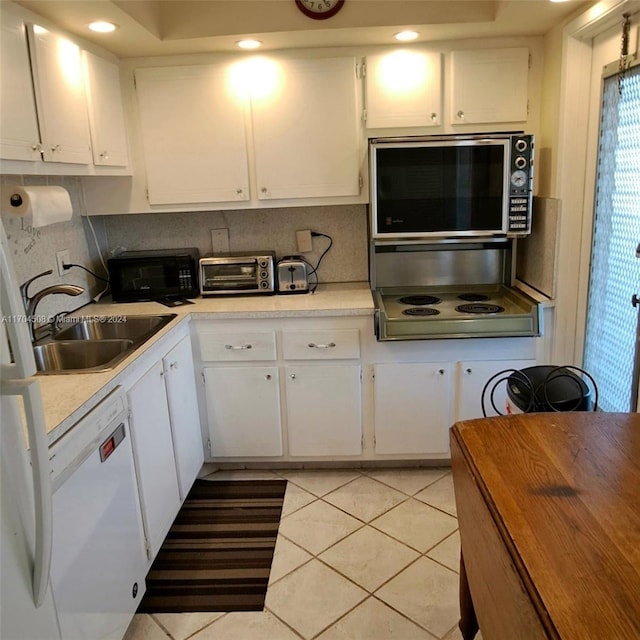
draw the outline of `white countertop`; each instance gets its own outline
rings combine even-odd
[[[85,306],[74,315],[89,316],[117,316],[122,315],[177,314],[176,318],[111,370],[103,373],[39,375],[45,418],[45,423],[49,444],[65,433],[92,408],[121,383],[128,374],[129,365],[141,358],[175,328],[193,318],[208,320],[236,318],[241,319],[300,317],[364,316],[373,315],[374,305],[368,282],[321,284],[314,294],[268,295],[211,297],[194,299],[193,304],[170,308],[154,302],[118,304],[109,302],[102,302]]]

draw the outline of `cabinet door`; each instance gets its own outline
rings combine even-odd
[[[0,158],[11,160],[27,160],[36,161],[41,159],[40,142],[31,75],[27,42],[26,28],[22,20],[5,9],[2,9],[0,19]]]
[[[190,339],[187,335],[167,355],[163,360],[164,378],[166,387],[171,425],[173,445],[181,500],[185,499],[203,465],[204,453],[195,383],[193,358]]]
[[[450,365],[446,363],[409,363],[405,364],[378,364],[374,366],[374,404],[375,452],[382,454],[446,454],[448,450],[448,432],[451,422],[450,418],[451,386]]]
[[[291,456],[360,455],[362,450],[362,407],[360,366],[355,364],[349,365],[299,365],[286,367],[287,427],[289,452]]]
[[[450,124],[464,124],[527,121],[527,96],[529,53],[527,48],[498,49],[455,51],[451,54],[452,88],[452,97],[450,119]]]
[[[506,379],[513,369],[517,370],[536,365],[535,360],[504,360],[500,361],[469,361],[457,363],[457,393],[455,421],[478,418],[483,417],[482,404],[482,397],[484,388],[494,375],[504,371],[504,375],[498,376],[490,382],[485,393],[485,408],[488,416],[498,415],[492,406],[491,393],[494,388],[493,402],[502,415],[506,413]]]
[[[143,376],[139,379],[127,393],[131,414],[131,431],[134,453],[134,457],[146,534],[149,544],[151,560],[155,557],[181,505],[179,494],[169,414],[164,381],[162,363],[158,362]]]
[[[359,126],[357,108],[356,58],[332,58],[303,60],[266,60],[259,89],[253,88],[251,101],[254,133],[257,188],[259,199],[302,198],[330,196],[350,196],[359,194]]]
[[[89,164],[92,160],[86,103],[84,80],[79,47],[65,37],[36,25],[29,24],[29,40],[35,93],[40,130],[42,138],[44,160],[80,164]]]
[[[117,166],[128,166],[128,152],[120,82],[119,68],[116,64],[88,52],[84,50],[83,55],[84,68],[93,156],[94,165]]]
[[[441,75],[441,54],[432,52],[406,51],[397,51],[389,53],[367,56],[365,81],[366,91],[366,128],[404,127],[419,126],[436,126],[441,124],[442,100]]]
[[[249,199],[248,169],[243,99],[235,95],[228,69],[221,65],[190,66],[136,69],[135,73],[149,197],[150,204],[173,204],[207,202],[244,201]]]
[[[248,367],[204,367],[205,388],[209,433],[211,444],[211,454],[214,458],[230,456],[280,456],[283,452],[282,443],[278,367],[246,366]]]

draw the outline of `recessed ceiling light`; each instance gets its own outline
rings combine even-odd
[[[237,46],[243,49],[255,49],[259,48],[262,44],[262,42],[258,40],[252,39],[244,39],[236,42]]]
[[[405,42],[414,40],[418,38],[419,34],[418,32],[410,30],[405,30],[407,31],[402,31],[393,35],[396,40]]]
[[[89,29],[95,32],[102,33],[109,33],[114,31],[117,29],[117,25],[113,23],[105,21],[95,21],[88,25]]]
[[[569,0],[549,0],[552,2],[557,3],[566,2]]]

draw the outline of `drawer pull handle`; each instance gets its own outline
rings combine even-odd
[[[226,344],[224,349],[231,350],[247,350],[252,348],[252,344],[244,344],[239,346],[235,346],[230,344]]]
[[[331,342],[326,344],[321,344],[309,343],[308,346],[310,348],[324,349],[333,348],[337,345],[333,342]]]

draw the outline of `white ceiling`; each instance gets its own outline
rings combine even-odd
[[[420,31],[419,41],[455,40],[482,37],[542,35],[568,16],[593,4],[579,0],[557,3],[540,0],[347,0],[339,13],[328,20],[313,20],[306,17],[296,8],[294,0],[18,0],[17,3],[44,17],[64,29],[99,45],[121,58],[236,50],[235,42],[242,37],[254,37],[263,41],[265,49],[277,49],[382,44],[393,44],[392,35],[403,27]],[[96,19],[113,21],[121,27],[113,34],[92,34],[85,25]]]

